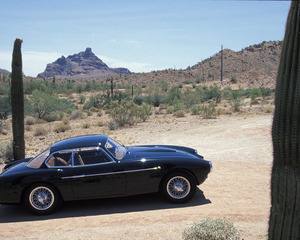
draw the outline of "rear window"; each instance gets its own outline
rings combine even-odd
[[[31,168],[40,168],[40,167],[44,161],[49,155],[50,153],[49,149],[45,151],[36,157],[31,160],[27,163],[27,166]]]

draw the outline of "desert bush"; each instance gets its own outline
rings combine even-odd
[[[174,116],[178,118],[185,117],[185,112],[183,110],[179,110],[175,112],[174,115]]]
[[[192,106],[190,110],[191,110],[192,115],[199,115],[201,110],[201,108],[202,107],[198,106],[194,105],[196,106]]]
[[[27,116],[24,121],[25,121],[25,125],[34,125],[36,123],[36,119],[35,118],[31,116]]]
[[[215,104],[213,103],[208,104],[210,105],[205,105],[200,108],[200,113],[204,119],[215,119],[219,114],[220,116],[220,114],[215,107]]]
[[[183,231],[182,238],[184,240],[204,240],[202,239],[209,240],[239,240],[240,238],[240,234],[238,230],[234,227],[233,223],[226,219],[220,219],[214,220],[209,218],[204,220],[199,223],[193,223],[192,227],[187,228]]]
[[[138,106],[137,113],[137,121],[142,120],[140,121],[145,122],[152,114],[152,109],[150,105],[146,104],[142,104],[139,108]]]
[[[69,124],[59,123],[59,124],[55,126],[54,131],[54,132],[59,133],[61,132],[65,132],[71,129],[71,126]]]
[[[270,88],[260,87],[261,95],[263,99],[264,99],[272,94],[272,90]]]
[[[112,120],[108,122],[108,126],[110,130],[115,130],[119,127],[117,123],[113,120]]]
[[[43,119],[44,120],[47,122],[52,122],[61,120],[61,115],[59,113],[53,112],[51,113],[50,113],[44,116]]]
[[[270,105],[267,105],[263,107],[263,111],[266,113],[273,113],[275,107],[274,106],[269,104]]]
[[[11,112],[11,105],[10,98],[8,97],[0,97],[0,115],[1,119],[6,119],[7,117]]]
[[[43,136],[47,135],[47,130],[46,129],[42,127],[38,127],[38,129],[37,127],[34,133],[34,136]]]
[[[66,99],[60,99],[55,95],[51,95],[51,94],[35,90],[34,90],[32,94],[32,98],[30,102],[30,110],[40,119],[42,119],[48,121],[52,121],[59,120],[57,113],[61,113],[62,112],[66,113],[70,113],[76,108],[74,104],[68,100]],[[52,115],[53,116],[48,116],[48,115]],[[56,113],[56,117],[54,116]]]
[[[131,100],[128,101],[124,99],[121,101],[111,101],[107,112],[115,123],[119,126],[121,127],[127,125],[132,125],[138,123],[136,122],[145,121],[149,118],[148,117],[152,114],[152,110],[150,105],[144,104],[140,106],[137,105]]]
[[[146,102],[151,105],[155,107],[159,107],[164,101],[164,95],[158,92],[147,96],[145,99]]]
[[[133,99],[134,103],[138,105],[142,105],[142,104],[144,100],[143,96],[140,94],[138,94],[134,96]]]
[[[80,95],[79,98],[79,104],[84,104],[86,99],[87,98],[83,95]]]
[[[240,90],[232,90],[230,95],[229,96],[229,102],[234,111],[235,111],[239,112],[241,107],[244,105],[242,99],[242,94]]]
[[[85,115],[83,111],[79,110],[76,110],[72,111],[72,112],[69,117],[70,120],[74,120],[80,118],[84,118]]]
[[[98,94],[99,95],[94,95],[90,97],[89,101],[85,104],[83,108],[85,109],[98,108],[98,109],[102,107],[104,103],[104,99],[102,95]]]
[[[4,163],[8,163],[12,161],[13,159],[13,147],[12,142],[3,142],[1,143],[0,144],[0,162]]]

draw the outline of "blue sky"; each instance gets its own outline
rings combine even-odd
[[[63,0],[12,0],[6,1],[0,0],[0,27],[1,31],[0,46],[0,67],[11,71],[11,55],[15,38],[23,39],[22,49],[23,57],[23,70],[25,75],[34,76],[45,70],[46,64],[55,61],[58,57],[71,55],[83,51],[88,47],[110,67],[126,67],[135,72],[145,72],[170,68],[184,69],[197,63],[213,55],[219,51],[222,43],[227,48],[238,51],[250,45],[266,41],[283,39],[286,21],[290,3],[289,1],[236,1],[182,0],[153,0],[149,1],[137,0]]]

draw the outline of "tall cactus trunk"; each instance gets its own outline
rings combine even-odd
[[[14,43],[14,46],[12,60],[12,66],[11,89],[11,99],[12,117],[13,139],[13,154],[15,160],[25,158],[25,151],[24,128],[24,99],[23,86],[22,63],[22,59],[21,48],[22,40],[16,39]]]
[[[275,108],[272,130],[273,150],[274,157],[271,181],[271,212],[269,222],[269,239],[272,240],[280,239],[285,240],[300,239],[300,38],[300,1],[292,1],[288,16],[285,35],[282,50],[276,85]]]

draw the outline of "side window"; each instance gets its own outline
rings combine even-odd
[[[72,164],[72,153],[71,151],[69,152],[60,152],[52,154],[48,160],[47,161],[47,165],[51,167],[69,166],[73,165]]]
[[[89,149],[85,150],[83,149],[74,152],[74,165],[89,165],[103,163],[112,161],[100,150],[98,149]]]

